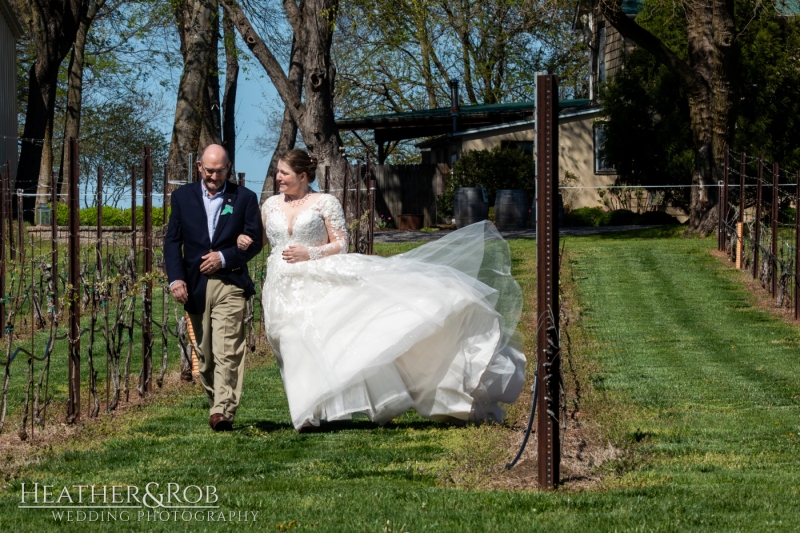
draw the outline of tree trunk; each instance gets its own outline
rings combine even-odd
[[[274,193],[274,182],[277,171],[277,165],[280,158],[284,154],[295,147],[298,128],[292,117],[287,106],[284,111],[280,134],[277,145],[270,162],[263,186],[260,200],[262,203]],[[298,52],[299,48],[294,38],[290,58],[290,65],[288,78],[289,84],[293,90],[302,96],[303,78],[303,66]]]
[[[682,60],[659,39],[622,13],[620,2],[600,2],[600,8],[604,17],[624,36],[651,53],[678,76],[688,96],[695,157],[690,204],[690,229],[701,234],[706,234],[716,229],[719,194],[716,184],[723,171],[724,146],[732,139],[735,111],[735,96],[732,79],[736,57],[734,8],[732,0],[712,0],[708,3],[694,2],[684,4],[687,31],[689,64]]]
[[[59,173],[59,192],[64,195],[69,189],[69,180],[65,178],[69,175],[70,162],[68,145],[70,137],[79,138],[82,101],[82,85],[85,60],[84,56],[87,34],[98,12],[105,4],[107,0],[97,0],[90,7],[86,15],[82,17],[71,53],[68,72],[68,94],[61,162]],[[43,181],[44,177],[40,175],[40,180],[37,195],[49,194],[50,177]],[[42,165],[43,170],[46,165]]]
[[[299,6],[292,0],[284,0],[284,6],[295,36],[298,57],[302,62],[305,79],[303,96],[292,87],[280,64],[250,23],[236,0],[223,0],[223,4],[248,47],[264,68],[297,126],[307,148],[319,162],[319,167],[331,166],[331,182],[334,187],[341,187],[347,162],[341,154],[342,144],[334,118],[333,95],[335,72],[330,53],[334,24],[338,7],[338,0],[307,0]]]
[[[25,25],[28,29],[36,49],[36,59],[29,70],[28,101],[23,137],[40,141],[22,143],[15,187],[23,189],[28,194],[37,193],[41,175],[46,175],[48,184],[52,167],[52,136],[58,73],[60,65],[72,46],[79,27],[79,21],[87,10],[87,0],[25,0],[16,3]],[[48,201],[32,196],[24,196],[23,207],[26,220],[32,221],[34,207],[37,201]]]
[[[218,3],[214,0],[185,0],[176,4],[176,17],[181,37],[181,49],[184,60],[184,67],[179,84],[172,136],[168,159],[169,182],[186,180],[188,168],[188,155],[197,154],[204,123],[204,118],[208,97],[209,55],[215,51],[218,32],[213,32],[213,20],[217,15]]]
[[[222,144],[228,151],[233,168],[235,169],[236,133],[235,126],[235,111],[239,69],[238,58],[238,51],[236,47],[236,29],[226,14],[223,18],[223,38],[225,49],[226,65],[225,86],[222,107]]]
[[[211,21],[212,42],[208,56],[206,92],[204,99],[203,125],[199,143],[200,150],[211,144],[222,144],[219,72],[219,53],[218,46],[220,37],[219,26],[219,8],[217,0],[214,0],[214,15]]]

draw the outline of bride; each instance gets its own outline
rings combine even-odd
[[[333,195],[317,193],[310,186],[316,171],[316,162],[303,150],[290,150],[278,163],[277,181],[281,194],[270,197],[262,206],[262,220],[271,247],[262,299],[267,338],[279,363],[293,423],[298,430],[319,425],[321,421],[345,420],[360,412],[381,425],[412,408],[427,419],[458,421],[501,420],[505,413],[497,402],[515,402],[523,387],[525,358],[514,335],[522,304],[521,290],[511,276],[508,245],[489,222],[474,224],[404,254],[386,258],[348,253],[348,236],[341,204]],[[246,248],[250,244],[248,236],[239,236],[239,247]]]

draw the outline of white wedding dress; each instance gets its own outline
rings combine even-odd
[[[424,417],[436,420],[501,420],[504,413],[498,402],[515,402],[523,387],[525,359],[514,336],[522,305],[521,289],[511,276],[508,245],[489,222],[474,224],[408,252],[388,258],[347,253],[347,233],[342,208],[335,196],[316,193],[307,200],[310,205],[296,216],[291,228],[282,208],[283,195],[271,196],[262,207],[264,226],[271,247],[263,299],[267,337],[279,364],[294,426],[347,419],[360,412],[381,425],[412,408]],[[291,245],[307,246],[312,260],[295,263],[284,262],[281,252]]]

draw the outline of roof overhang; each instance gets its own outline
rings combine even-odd
[[[473,128],[455,132],[449,132],[416,144],[416,147],[422,149],[430,148],[448,143],[450,140],[470,135],[507,130],[526,126],[535,127],[535,118],[528,119],[482,127]],[[598,105],[563,109],[559,113],[559,118],[566,118],[597,115],[601,114],[603,110],[602,106]]]
[[[0,0],[0,12],[6,21],[14,36],[18,40],[22,37],[23,29],[13,11],[7,1],[8,0]]]
[[[463,106],[457,115],[451,114],[448,108],[346,119],[337,120],[336,125],[340,131],[350,131],[373,130],[375,142],[379,144],[393,141],[445,135],[454,136],[454,117],[457,129],[455,135],[468,131],[491,127],[506,127],[533,120],[535,109],[535,102],[525,102],[516,104],[503,104],[484,106]],[[568,100],[559,102],[562,109],[588,106],[588,100]]]

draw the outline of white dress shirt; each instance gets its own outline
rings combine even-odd
[[[213,242],[214,235],[218,221],[224,202],[224,194],[226,187],[227,180],[224,181],[222,189],[213,195],[209,196],[208,190],[206,189],[205,185],[201,180],[203,202],[206,214],[207,222],[207,226],[210,242]],[[221,268],[226,268],[226,261],[224,255],[220,252],[215,252],[220,256]],[[170,289],[178,280],[174,280],[169,286]]]
[[[209,195],[209,191],[206,189],[205,184],[201,181],[203,192],[202,196],[207,219],[209,237],[209,241],[213,242],[215,232],[218,222],[220,214],[223,208],[224,200],[224,195],[227,180],[224,180],[222,189],[217,191],[214,195]],[[226,263],[224,256],[221,252],[216,252],[220,255],[221,267],[225,269]]]

